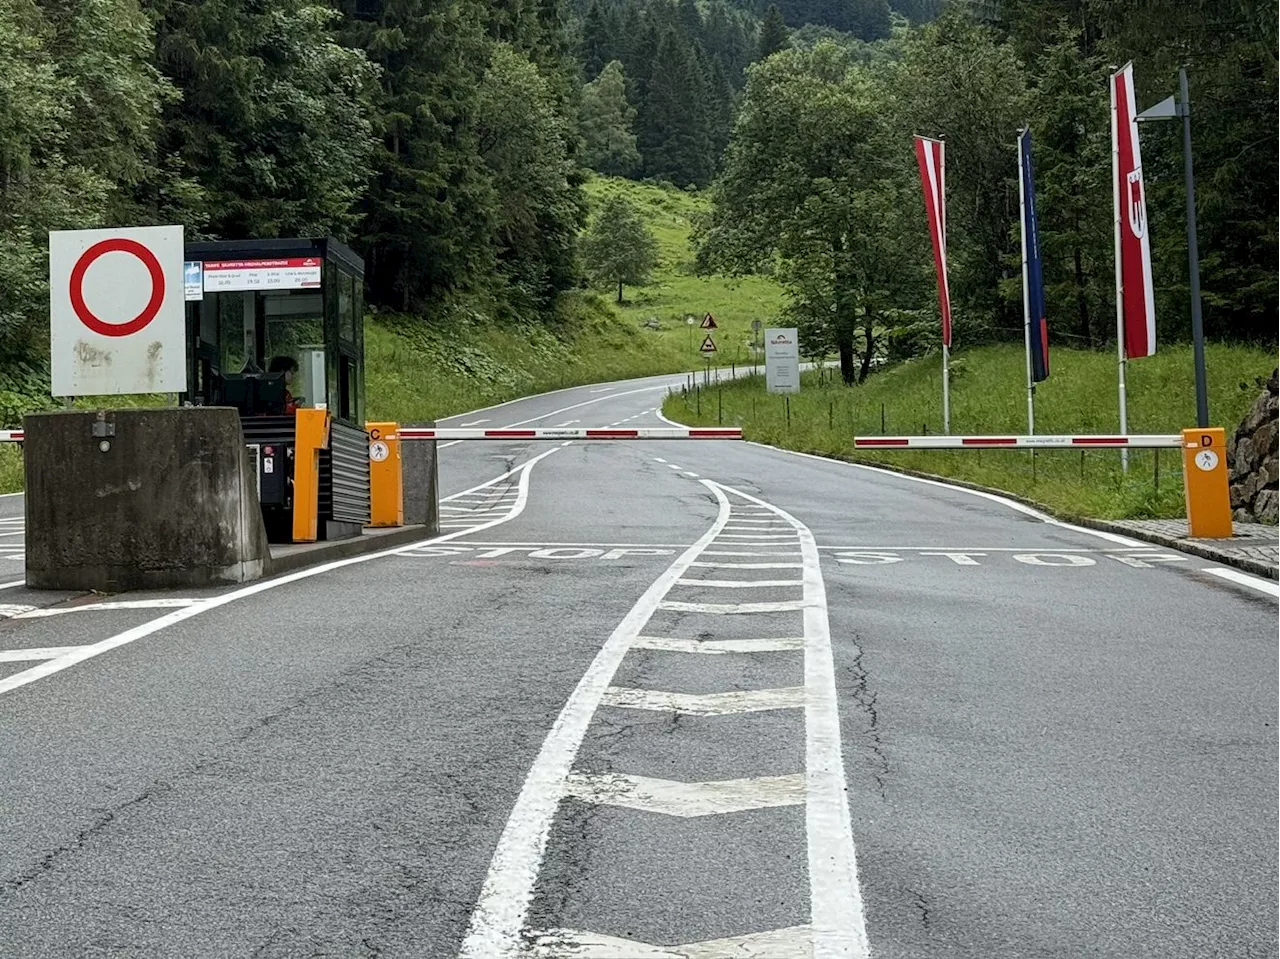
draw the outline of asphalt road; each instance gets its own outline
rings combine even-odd
[[[1277,955],[1277,609],[1274,585],[1185,555],[1060,524],[996,498],[743,443],[456,444],[441,454],[445,533],[440,541],[236,590],[88,598],[4,588],[0,624],[0,957],[611,957],[617,959],[896,957],[1259,957]],[[672,377],[558,392],[451,419],[445,425],[660,425],[655,412]],[[1,501],[0,546],[21,544],[20,498]]]

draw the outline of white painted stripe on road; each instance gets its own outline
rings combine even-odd
[[[796,587],[804,585],[803,580],[723,580],[697,579],[682,579],[678,581],[678,585],[693,587],[724,588],[759,588],[782,587]]]
[[[825,590],[819,556],[812,532],[792,515],[753,496],[725,486],[728,491],[771,510],[793,527],[799,538],[805,569],[805,607],[804,612],[806,705],[805,709],[807,798],[806,809],[813,959],[869,959],[870,949],[846,792],[848,788],[843,763],[836,688]]]
[[[426,545],[449,541],[468,533],[464,530],[426,539],[399,547],[338,560],[253,584],[209,599],[199,604],[179,609],[99,642],[80,647],[76,650],[0,680],[0,694],[6,693],[63,670],[115,648],[128,644],[204,612],[256,594],[344,567],[403,553]],[[473,533],[500,525],[520,515],[527,503],[529,478],[534,465],[559,449],[554,446],[485,484],[480,484],[458,495],[472,492],[492,483],[501,482],[514,475],[518,475],[519,495],[508,514],[475,527]]]
[[[8,619],[36,609],[36,607],[29,604],[0,604],[0,619]]]
[[[690,478],[699,478],[699,474],[691,471],[682,471],[681,474]]]
[[[768,602],[725,604],[698,603],[667,601],[660,603],[658,608],[667,611],[705,613],[717,615],[731,615],[782,612],[802,610],[807,606],[805,599],[774,602]]]
[[[720,551],[706,550],[702,555],[713,556],[754,557],[793,557],[797,555],[797,551],[776,552],[756,551]]]
[[[16,615],[13,619],[26,619],[45,618],[72,613],[174,608],[183,608],[201,604],[203,600],[184,598],[161,598],[157,599],[90,603],[70,606],[38,608]]]
[[[690,565],[695,567],[717,569],[803,569],[803,563],[730,563],[708,562],[698,562]]]
[[[804,639],[800,637],[711,640],[701,640],[680,638],[640,636],[636,638],[632,647],[660,651],[706,654],[769,652],[795,650],[803,649]]]
[[[519,959],[524,945],[523,927],[553,820],[570,769],[589,724],[625,654],[674,583],[720,531],[729,516],[730,503],[717,486],[703,480],[719,499],[719,514],[707,532],[654,581],[605,642],[559,714],[530,769],[498,843],[460,951],[460,959]]]
[[[533,934],[532,943],[526,955],[533,959],[683,959],[808,959],[815,959],[810,947],[810,930],[807,925],[760,932],[721,939],[670,946],[657,946],[632,940],[567,929],[544,930]]]
[[[63,646],[57,647],[32,648],[0,651],[0,662],[38,661],[52,659],[81,648],[77,646]]]
[[[719,539],[723,540],[746,541],[794,541],[794,536],[788,533],[774,534],[732,533],[723,533]]]
[[[485,423],[491,422],[491,419],[487,418],[483,418],[472,421],[459,424],[461,428],[478,426]]]
[[[21,580],[19,581],[13,581],[6,583],[0,584],[0,590],[25,586],[25,580]]]
[[[593,774],[572,772],[566,779],[565,794],[583,801],[685,818],[724,814],[755,809],[804,804],[806,794],[804,773],[799,774],[701,782],[687,782],[616,773]]]
[[[624,708],[657,711],[667,711],[706,716],[716,716],[781,709],[802,708],[805,704],[805,687],[787,687],[752,690],[738,690],[716,693],[694,694],[610,686],[602,695],[602,705]]]
[[[1204,568],[1202,571],[1232,582],[1248,587],[1275,597],[1280,597],[1280,584],[1244,573],[1235,569],[1215,567],[1211,568]]]

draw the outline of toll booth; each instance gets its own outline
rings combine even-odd
[[[307,542],[358,536],[370,519],[369,437],[365,430],[363,260],[336,238],[321,238],[186,242],[184,271],[190,392],[183,399],[193,405],[236,407],[255,468],[268,539],[272,542]]]

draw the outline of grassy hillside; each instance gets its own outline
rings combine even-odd
[[[625,321],[641,328],[646,320],[656,319],[661,327],[655,337],[683,357],[683,369],[705,366],[697,349],[704,334],[696,324],[691,330],[684,319],[692,314],[700,324],[704,314],[711,311],[719,327],[712,335],[718,347],[714,362],[724,365],[750,363],[751,322],[756,319],[768,326],[785,303],[779,284],[765,277],[695,277],[690,233],[696,217],[706,209],[707,199],[697,194],[648,183],[636,183],[618,178],[594,177],[586,187],[594,208],[607,195],[621,194],[639,210],[658,240],[660,264],[646,287],[624,287],[624,305],[615,309]]]
[[[898,434],[941,433],[941,377],[938,357],[928,357],[879,372],[860,387],[845,387],[818,373],[802,375],[803,392],[791,398],[789,426],[784,397],[768,394],[761,378],[743,381],[699,397],[676,395],[666,400],[665,415],[685,423],[743,425],[748,439],[860,461],[877,462],[953,477],[1013,492],[1065,513],[1106,518],[1170,517],[1184,515],[1178,451],[1131,451],[1129,474],[1120,472],[1118,451],[1038,451],[1033,458],[1029,451],[921,451],[852,453],[852,436],[882,433]],[[952,433],[1021,433],[1026,431],[1025,356],[1019,345],[963,350],[953,360]],[[1052,377],[1036,389],[1036,433],[1114,433],[1119,428],[1115,354],[1054,349]],[[1129,430],[1134,433],[1174,433],[1196,424],[1191,347],[1162,347],[1155,357],[1129,363]],[[1232,432],[1261,389],[1256,378],[1268,376],[1277,364],[1273,350],[1210,344],[1207,354],[1211,422]]]

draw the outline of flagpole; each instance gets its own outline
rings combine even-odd
[[[1117,322],[1118,384],[1120,435],[1128,435],[1127,418],[1126,367],[1123,285],[1121,257],[1121,215],[1119,182],[1119,146],[1118,125],[1120,121],[1116,97],[1117,79],[1113,74],[1110,84],[1111,117],[1112,121],[1112,173],[1114,229],[1115,282]],[[1122,471],[1127,473],[1128,467],[1127,449],[1121,448]]]
[[[938,154],[939,158],[938,171],[938,214],[944,272],[946,265],[946,218],[945,195],[945,141],[939,139]],[[944,435],[950,435],[949,370],[949,336],[944,336],[942,353],[943,371],[943,401]],[[948,309],[950,307],[948,290]]]
[[[1022,257],[1022,286],[1024,305],[1024,338],[1026,358],[1028,421],[1028,435],[1034,435],[1034,387],[1032,355],[1030,302],[1029,297],[1029,271],[1026,220],[1026,201],[1025,164],[1023,155],[1025,128],[1020,134],[1017,142],[1021,245]]]

